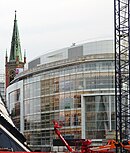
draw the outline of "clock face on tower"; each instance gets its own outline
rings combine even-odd
[[[15,69],[13,69],[9,71],[9,76],[11,82],[14,78],[15,76]]]

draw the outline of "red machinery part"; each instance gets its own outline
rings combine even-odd
[[[55,132],[65,145],[69,151],[74,153],[75,151],[75,153],[77,152],[70,147],[72,146],[69,146],[69,145],[63,137],[58,129],[58,128],[62,128],[61,127],[58,123],[57,121],[53,120],[54,126],[54,130]],[[93,152],[89,149],[91,148],[89,147],[92,142],[92,141],[88,139],[82,142],[81,150],[81,153],[90,153]]]

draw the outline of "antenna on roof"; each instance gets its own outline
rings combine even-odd
[[[72,43],[72,44],[71,48],[72,47],[76,45],[76,43]]]

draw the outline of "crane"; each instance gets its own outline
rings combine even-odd
[[[94,150],[102,150],[108,147],[108,146],[109,145],[109,150],[112,146],[112,148],[116,148],[116,152],[118,152],[122,153],[127,151],[125,150],[129,150],[130,144],[128,143],[128,147],[124,147],[123,142],[129,142],[130,139],[130,0],[114,0],[114,43],[115,49],[114,47],[115,53],[115,104],[116,124],[116,142],[107,145],[107,146],[102,146]]]
[[[122,142],[125,138],[126,140],[130,139],[130,0],[114,0],[114,17],[115,37],[115,98],[116,118],[116,141],[122,143]],[[123,150],[121,146],[119,150],[118,148],[116,152],[117,152],[120,150],[121,153],[124,152],[124,148]]]

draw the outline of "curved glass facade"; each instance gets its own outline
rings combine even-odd
[[[90,55],[85,55],[78,58],[64,60],[51,63],[45,64],[38,66],[32,70],[29,70],[23,73],[14,80],[14,82],[8,87],[7,92],[8,107],[17,127],[22,131],[27,139],[27,142],[32,149],[37,150],[43,151],[47,151],[52,150],[53,142],[57,137],[54,132],[53,124],[52,120],[57,120],[62,126],[61,131],[62,135],[67,139],[79,139],[83,138],[96,139],[105,139],[106,132],[111,130],[115,130],[115,120],[114,116],[115,112],[114,107],[114,57],[113,50],[111,50],[110,53],[97,53]],[[98,43],[95,44],[98,46]]]

